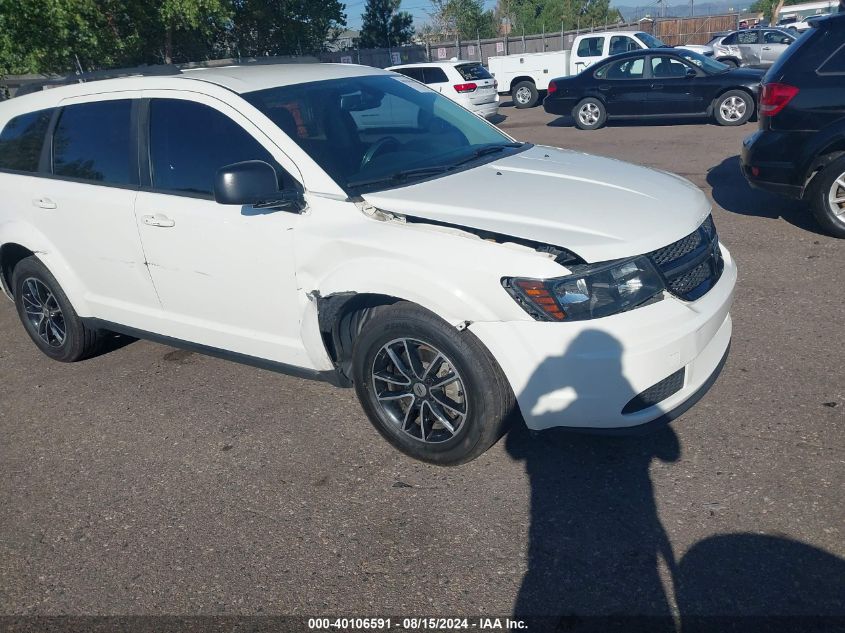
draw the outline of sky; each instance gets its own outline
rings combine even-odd
[[[413,15],[415,24],[420,25],[429,20],[428,12],[431,11],[431,3],[427,0],[402,0],[400,10],[409,12]],[[364,10],[366,4],[366,0],[344,0],[346,7],[348,29],[359,30],[361,26],[361,16]],[[485,10],[494,8],[496,4],[496,0],[485,0],[484,3]]]

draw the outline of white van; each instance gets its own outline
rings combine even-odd
[[[667,48],[668,46],[657,38],[647,33],[636,31],[606,31],[581,34],[574,39],[572,50],[537,53],[528,53],[489,57],[488,65],[491,74],[498,82],[499,94],[512,96],[514,105],[518,108],[534,107],[540,100],[540,93],[546,91],[551,79],[575,75],[610,55],[647,48]]]
[[[713,381],[729,348],[736,267],[719,241],[706,196],[690,182],[671,174],[577,152],[522,143],[428,87],[398,74],[364,66],[295,64],[234,67],[76,84],[0,102],[0,278],[29,338],[48,357],[65,363],[90,358],[108,332],[121,332],[342,386],[352,386],[374,427],[395,446],[413,457],[440,464],[458,464],[480,455],[520,416],[532,430],[561,426],[607,429],[643,425],[688,407]],[[331,418],[315,433],[329,432]]]

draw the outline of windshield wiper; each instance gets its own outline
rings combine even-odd
[[[509,143],[485,146],[474,150],[472,154],[452,164],[453,167],[469,162],[485,155],[503,151],[508,148],[517,148],[522,147],[525,143],[517,142]]]
[[[393,184],[399,183],[416,176],[423,176],[439,174],[449,170],[450,166],[437,165],[433,166],[402,170],[386,176],[370,179],[358,180],[347,183],[347,187],[360,187],[384,183]]]

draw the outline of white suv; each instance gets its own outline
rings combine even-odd
[[[372,68],[343,65],[240,66],[75,84],[0,103],[0,266],[3,289],[14,301],[25,330],[41,351],[58,361],[77,361],[93,355],[108,330],[153,339],[354,388],[373,425],[394,445],[415,458],[451,465],[477,457],[501,436],[509,420],[520,415],[531,429],[632,427],[660,418],[693,402],[714,378],[729,347],[736,268],[718,240],[707,200],[694,185],[677,176],[582,153],[516,142],[492,125],[414,80]]]
[[[437,62],[410,64],[390,67],[388,69],[412,78],[441,93],[471,111],[485,118],[490,118],[498,113],[499,96],[497,90],[497,82],[484,66],[479,62],[453,60],[448,62]]]

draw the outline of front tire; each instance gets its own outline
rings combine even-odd
[[[821,227],[832,236],[839,238],[845,238],[845,157],[841,157],[828,165],[815,179],[810,191],[810,200],[814,216]]]
[[[741,90],[731,90],[717,97],[714,102],[713,111],[716,122],[723,126],[737,126],[745,124],[753,115],[755,107],[755,103],[751,95]]]
[[[483,453],[501,437],[515,408],[515,400],[509,384],[494,358],[469,330],[459,331],[432,313],[411,303],[401,302],[379,310],[365,324],[355,343],[352,362],[352,373],[357,395],[372,424],[395,448],[416,459],[440,465],[456,465],[470,461]]]
[[[52,359],[62,362],[75,362],[90,357],[98,351],[101,340],[100,332],[86,326],[79,317],[59,284],[46,267],[36,257],[32,256],[22,260],[15,266],[12,277],[12,283],[17,311],[24,328],[39,350]]]
[[[534,83],[529,81],[523,81],[518,83],[513,87],[512,94],[513,102],[516,108],[521,109],[534,107],[537,103],[539,98],[539,94]]]
[[[599,99],[592,97],[588,97],[579,102],[573,110],[572,114],[575,124],[579,129],[586,130],[592,130],[600,128],[605,124],[607,117],[607,113],[604,103]]]

